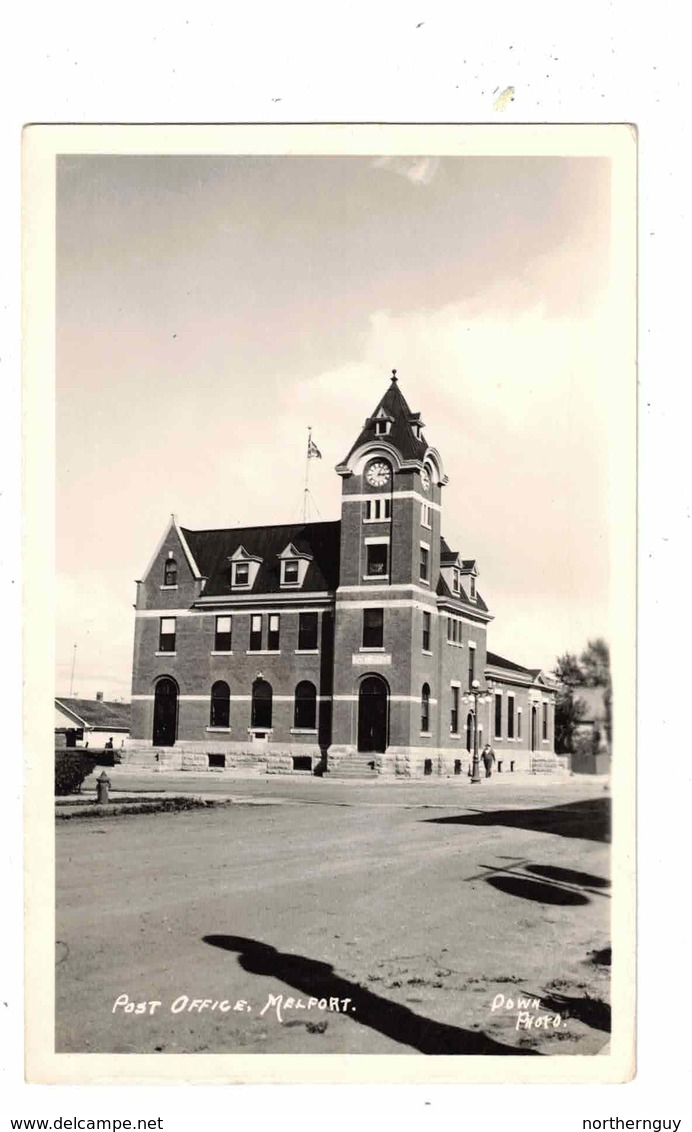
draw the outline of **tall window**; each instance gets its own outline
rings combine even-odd
[[[160,652],[174,653],[176,650],[176,618],[172,617],[161,617],[160,622],[159,647]]]
[[[507,739],[514,739],[515,700],[513,695],[508,695],[507,700]]]
[[[173,557],[166,560],[164,567],[164,586],[177,586],[177,562]]]
[[[422,635],[422,649],[427,652],[430,651],[431,637],[431,613],[426,611],[423,612]]]
[[[451,688],[451,704],[450,729],[452,734],[458,734],[459,726],[459,687],[454,684]]]
[[[255,728],[270,728],[272,724],[272,687],[267,681],[258,678],[252,684],[252,701],[251,726]]]
[[[366,544],[366,574],[369,576],[385,576],[388,571],[388,545],[384,543]]]
[[[262,616],[258,614],[251,616],[249,647],[249,651],[260,651],[262,648]]]
[[[429,562],[430,553],[428,548],[421,544],[420,549],[420,581],[429,581],[429,573],[430,569]]]
[[[475,649],[470,647],[469,650],[469,689],[472,686],[475,678]]]
[[[299,614],[298,639],[298,650],[316,650],[318,647],[318,616],[317,612],[304,612]]]
[[[431,528],[431,512],[430,505],[422,502],[421,507],[421,525],[427,528]]]
[[[231,616],[217,616],[215,630],[214,651],[219,652],[230,652],[232,647],[232,620]]]
[[[384,618],[383,609],[365,609],[363,612],[363,627],[362,644],[364,648],[383,648],[383,626]]]
[[[452,575],[452,585],[453,593],[458,595],[460,591],[460,580],[459,571],[456,569],[454,569]]]
[[[476,599],[476,582],[475,577],[471,574],[469,581],[469,595],[472,601]]]
[[[522,735],[522,713],[520,708],[517,713],[516,721],[517,723],[517,739],[521,739]]]
[[[280,614],[269,614],[268,630],[267,647],[269,651],[279,651],[280,647]]]
[[[230,689],[228,684],[223,681],[218,681],[213,684],[211,691],[210,722],[210,726],[214,728],[228,728],[230,725]]]
[[[315,685],[308,681],[302,681],[296,686],[295,695],[294,718],[294,728],[313,730],[316,728],[317,706],[316,690]]]
[[[502,696],[499,694],[495,694],[494,729],[495,738],[502,738]]]
[[[425,682],[422,687],[421,698],[421,732],[429,732],[430,728],[430,686]]]
[[[543,702],[542,709],[542,736],[543,740],[548,740],[548,704]]]
[[[461,629],[462,623],[460,619],[453,617],[448,617],[447,634],[447,639],[449,643],[457,644],[461,644]]]

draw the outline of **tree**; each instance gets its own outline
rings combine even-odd
[[[557,754],[573,753],[575,728],[586,713],[586,705],[578,696],[578,688],[595,687],[603,688],[603,699],[606,715],[606,731],[609,742],[611,737],[611,685],[609,647],[604,638],[590,639],[579,657],[568,652],[557,658],[554,674],[560,685],[556,700],[555,719],[555,745]]]

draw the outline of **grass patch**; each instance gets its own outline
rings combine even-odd
[[[98,803],[86,804],[79,802],[56,806],[56,817],[60,820],[69,820],[77,818],[102,817],[115,817],[134,814],[173,813],[227,806],[232,804],[224,799],[209,799],[173,796],[149,801],[134,799],[127,802],[117,802],[99,805]]]

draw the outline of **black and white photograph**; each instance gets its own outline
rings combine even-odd
[[[34,140],[52,189],[34,207],[54,223],[46,290],[55,328],[55,384],[40,378],[54,403],[55,572],[49,595],[54,604],[53,776],[44,753],[37,799],[54,825],[53,862],[38,881],[52,904],[46,932],[30,914],[30,956],[55,946],[54,1011],[35,1028],[39,1080],[144,1079],[215,1072],[220,1080],[308,1080],[312,1074],[422,1079],[439,1058],[439,1080],[624,1081],[634,1073],[633,808],[635,515],[634,221],[636,137],[629,127],[293,127],[179,128],[163,140],[145,127],[66,129],[66,145],[37,127]]]

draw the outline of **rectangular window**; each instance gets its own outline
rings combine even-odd
[[[521,727],[522,721],[522,713],[520,709],[517,714],[517,739],[521,739],[522,735]]]
[[[232,647],[232,620],[231,616],[216,616],[216,622],[214,646],[214,651],[221,652],[230,652]]]
[[[456,686],[451,686],[451,706],[450,729],[453,734],[458,734],[459,730],[459,688]]]
[[[391,517],[391,498],[377,498],[366,501],[366,521],[389,521]]]
[[[162,617],[160,619],[159,652],[175,653],[176,649],[176,618],[172,617]]]
[[[431,510],[429,504],[423,503],[421,506],[421,525],[427,528],[431,528]]]
[[[496,693],[495,698],[494,727],[494,734],[495,738],[502,738],[502,696]]]
[[[448,617],[447,632],[447,639],[449,643],[453,643],[454,622],[452,617]]]
[[[514,696],[508,694],[507,703],[507,739],[514,739],[514,713],[515,705]]]
[[[475,678],[475,649],[471,648],[469,650],[469,688],[472,686]]]
[[[454,643],[461,644],[462,623],[459,619],[454,619]]]
[[[421,544],[420,551],[420,581],[429,581],[429,549],[425,546]]]
[[[460,586],[459,571],[455,569],[452,576],[452,586],[454,594],[459,594],[460,590]]]
[[[318,616],[317,612],[304,612],[299,614],[298,639],[298,650],[316,650],[318,647]]]
[[[383,628],[384,616],[383,609],[365,609],[363,612],[363,629],[362,642],[363,648],[383,648]]]
[[[280,647],[280,615],[272,613],[269,617],[268,628],[267,649],[270,651],[279,651]]]
[[[244,586],[249,584],[249,563],[234,563],[234,571],[233,584],[239,586]]]
[[[424,651],[430,651],[431,637],[431,613],[423,611],[422,647]]]
[[[544,702],[542,710],[542,737],[544,741],[548,739],[548,704]]]
[[[469,595],[472,601],[476,599],[476,581],[474,576],[472,575],[469,580]]]
[[[284,574],[283,578],[284,584],[296,584],[299,580],[299,563],[296,561],[284,561]]]
[[[262,615],[251,615],[249,647],[249,651],[260,651],[262,648]]]
[[[366,576],[386,576],[388,569],[388,545],[384,543],[366,544]]]

